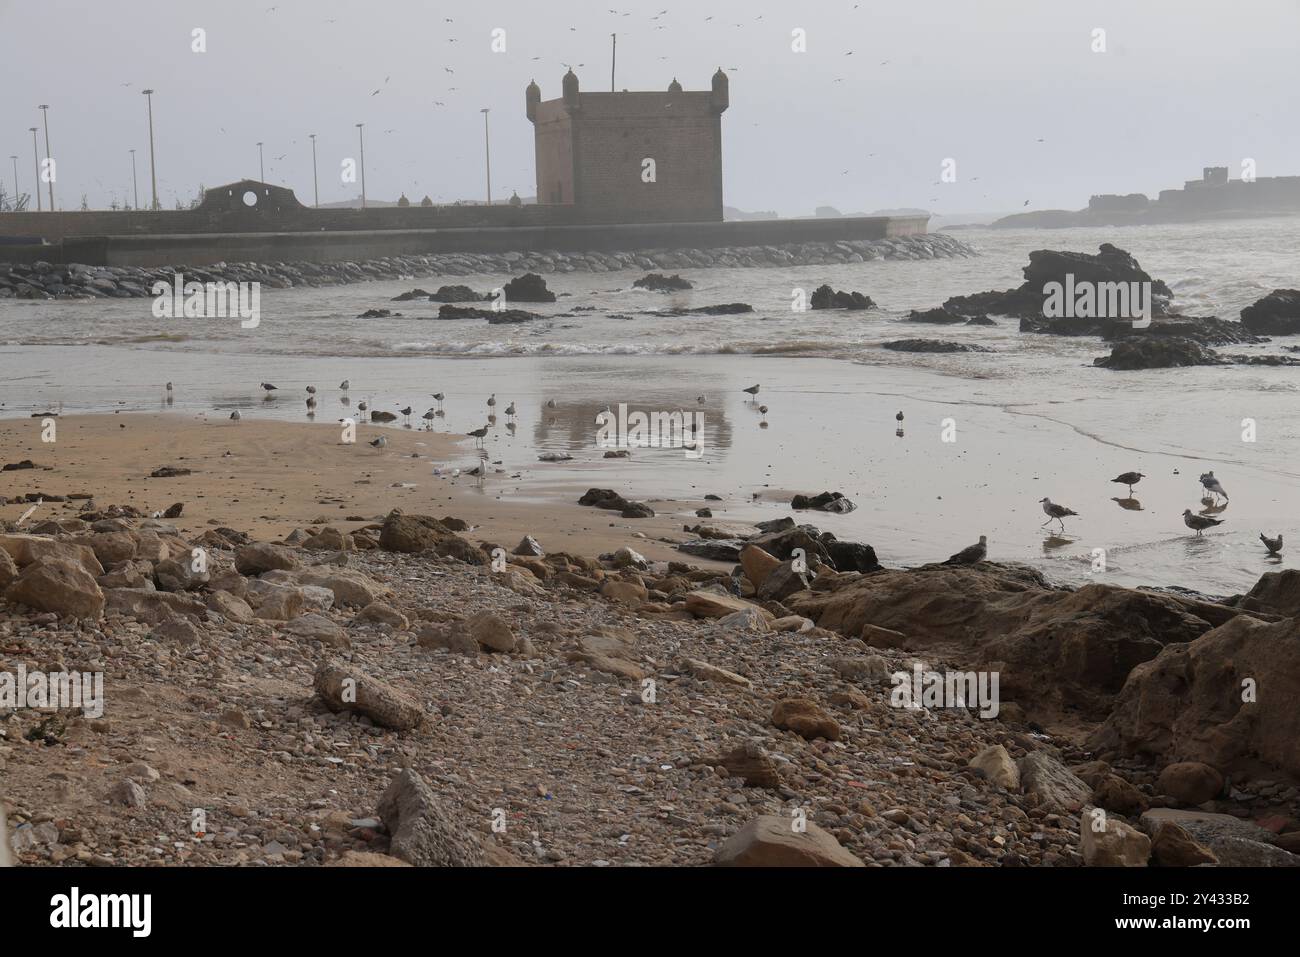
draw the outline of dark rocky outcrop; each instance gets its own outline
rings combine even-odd
[[[968,320],[966,315],[951,311],[944,306],[925,310],[911,310],[903,321],[915,323],[936,324],[964,324]]]
[[[620,512],[620,516],[626,518],[633,518],[654,517],[655,513],[649,506],[643,503],[627,500],[617,493],[610,489],[591,488],[580,498],[578,504],[588,506]]]
[[[478,302],[486,301],[492,298],[487,294],[481,294],[467,286],[459,284],[455,285],[441,285],[437,291],[427,296],[429,301],[444,303]]]
[[[395,302],[402,302],[429,298],[429,293],[425,290],[421,288],[416,288],[392,298],[390,301]]]
[[[394,312],[388,309],[369,309],[357,316],[358,319],[398,318],[403,315],[398,312]]]
[[[812,309],[816,310],[831,309],[854,310],[863,310],[875,308],[876,304],[871,298],[857,291],[849,292],[833,290],[831,286],[824,284],[816,289],[810,298],[809,303]]]
[[[791,501],[791,508],[798,510],[814,510],[838,513],[846,513],[852,511],[856,508],[855,504],[840,492],[825,492],[812,496],[796,494]]]
[[[507,302],[521,302],[550,303],[556,301],[556,295],[547,288],[546,281],[539,275],[535,273],[527,273],[512,280],[505,285],[504,291]]]
[[[520,323],[539,318],[537,314],[517,309],[494,310],[489,308],[459,306],[450,304],[440,306],[438,319],[484,319],[493,324],[510,323]]]
[[[1174,337],[1139,336],[1115,342],[1110,356],[1096,358],[1093,365],[1121,371],[1222,364],[1215,352],[1189,339]]]
[[[989,353],[995,350],[982,346],[965,344],[942,340],[922,339],[897,340],[883,343],[882,348],[894,351],[922,353]]]
[[[677,308],[654,313],[658,315],[687,316],[692,315],[727,315],[748,313],[754,311],[752,305],[744,303],[728,303],[690,308]]]
[[[1253,304],[1242,309],[1241,314],[1242,325],[1252,333],[1267,335],[1293,335],[1300,334],[1300,290],[1292,289],[1278,289]]]
[[[692,283],[677,274],[670,276],[655,272],[633,282],[633,288],[642,288],[651,291],[666,292],[688,290],[694,288]]]
[[[1065,283],[1067,274],[1073,276],[1075,284],[1086,283],[1151,282],[1152,316],[1166,315],[1173,293],[1164,282],[1152,279],[1129,253],[1108,243],[1102,243],[1096,255],[1066,251],[1038,250],[1030,252],[1030,261],[1023,271],[1026,282],[1016,289],[953,297],[944,302],[944,310],[966,316],[988,314],[1012,316],[1033,320],[1043,318],[1044,286],[1051,282]],[[1072,324],[1090,326],[1097,320],[1066,319],[1062,331]],[[1023,331],[1056,331],[1053,327]],[[1097,334],[1090,332],[1066,332],[1063,334]]]

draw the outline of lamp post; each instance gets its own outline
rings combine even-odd
[[[314,208],[319,208],[319,199],[318,182],[317,167],[316,134],[309,134],[312,144],[313,166],[314,204]]]
[[[259,152],[259,182],[265,182],[263,147],[263,143],[260,141],[256,144]]]
[[[51,162],[48,125],[48,104],[40,104],[38,108],[43,112],[43,119],[47,165]],[[56,167],[50,165],[50,177],[48,181],[49,197],[49,202],[50,210],[54,211],[55,207],[53,189],[53,184],[56,177]]]
[[[34,166],[36,177],[34,191],[38,206],[38,212],[42,211],[41,198],[39,187],[40,177],[40,171],[39,150],[37,140],[37,136],[38,128],[34,126],[28,129],[33,135]]]
[[[13,198],[14,210],[16,213],[19,193],[18,174],[17,161],[18,157],[15,153],[10,156],[13,165],[14,183],[14,196]]]
[[[487,204],[491,206],[491,182],[490,159],[490,139],[488,118],[489,108],[483,108],[480,112],[484,115],[485,133],[485,156],[486,172],[487,194]]]
[[[367,208],[366,198],[365,175],[364,152],[364,136],[363,131],[364,123],[357,123],[356,126],[359,132],[360,152],[361,180],[361,197],[363,210]]]
[[[133,209],[138,210],[139,206],[138,197],[138,183],[136,171],[136,149],[130,149],[132,168],[133,190],[134,199],[133,204]]]
[[[141,94],[147,97],[148,104],[150,151],[152,203],[151,208],[155,211],[159,209],[157,190],[152,112],[152,95],[155,91],[151,89],[144,89]]]

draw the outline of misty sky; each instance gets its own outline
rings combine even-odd
[[[131,147],[137,148],[141,202],[148,203],[148,133],[144,87],[152,85],[160,199],[166,208],[208,186],[259,175],[256,141],[265,141],[266,177],[312,202],[310,133],[317,132],[322,203],[358,195],[358,187],[340,182],[340,162],[357,154],[356,122],[365,122],[367,194],[374,199],[480,199],[484,196],[482,107],[491,109],[494,196],[534,193],[533,131],[524,114],[524,86],[535,76],[546,100],[558,96],[565,64],[572,64],[586,90],[609,90],[610,32],[618,32],[618,88],[663,90],[675,75],[687,89],[705,89],[718,66],[731,70],[731,108],[723,117],[725,203],[797,216],[827,204],[846,212],[912,205],[944,213],[1084,206],[1091,192],[1155,192],[1198,176],[1203,165],[1228,165],[1235,179],[1244,158],[1254,158],[1259,176],[1300,174],[1299,0],[1133,0],[1069,3],[1052,0],[739,0],[735,2],[598,0],[366,0],[0,0],[0,181],[12,188],[11,154],[18,154],[20,187],[30,192],[34,177],[31,133],[48,102],[58,206],[77,209],[84,193],[95,208],[129,197]],[[956,159],[957,183],[938,184],[944,158]],[[191,52],[193,28],[206,29],[207,53]],[[790,50],[796,27],[807,31],[807,53]],[[505,29],[507,52],[493,53],[491,31]],[[1095,28],[1106,30],[1106,53],[1091,52]]]

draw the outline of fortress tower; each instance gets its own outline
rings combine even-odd
[[[721,115],[729,106],[729,80],[720,68],[709,91],[684,91],[675,78],[666,92],[580,93],[578,77],[571,70],[563,77],[561,98],[543,102],[536,81],[526,89],[526,112],[535,129],[538,204],[575,206],[584,222],[685,222],[722,220]]]

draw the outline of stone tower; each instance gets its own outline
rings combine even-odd
[[[570,69],[563,78],[561,98],[544,101],[535,81],[526,88],[526,114],[535,127],[537,198],[538,204],[573,206],[577,222],[686,222],[722,220],[721,115],[729,107],[729,80],[719,68],[708,91],[685,91],[675,78],[665,92],[581,92],[578,76]]]

